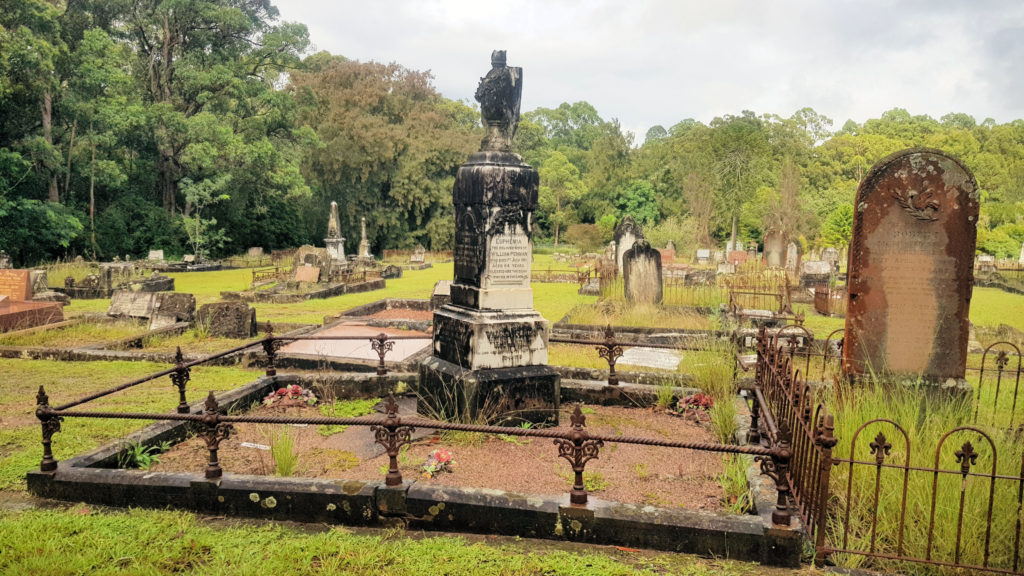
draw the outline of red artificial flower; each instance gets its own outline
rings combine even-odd
[[[278,396],[285,396],[288,394],[288,390],[285,388],[281,388],[276,391]]]
[[[453,459],[450,453],[443,449],[437,449],[433,455],[435,460],[442,464],[450,462]]]

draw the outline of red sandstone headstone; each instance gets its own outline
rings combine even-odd
[[[728,262],[739,265],[745,263],[748,257],[749,256],[747,252],[737,250],[729,252],[727,260]]]
[[[972,173],[959,161],[936,149],[908,149],[887,157],[875,165],[858,188],[849,261],[849,294],[844,351],[844,372],[860,376],[871,372],[923,377],[930,381],[964,378],[969,330],[968,316],[973,284],[973,257],[975,250],[979,207],[977,185]]]
[[[26,301],[31,299],[32,293],[29,270],[9,269],[0,269],[0,295],[7,295],[11,301]]]
[[[320,272],[320,268],[312,266],[300,266],[295,269],[295,280],[301,282],[316,282],[319,280]]]

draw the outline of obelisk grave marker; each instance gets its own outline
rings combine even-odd
[[[979,203],[978,187],[972,173],[958,160],[936,149],[907,149],[883,159],[874,166],[858,188],[849,261],[849,298],[844,349],[844,371],[850,375],[885,374],[943,382],[964,379],[969,330],[968,317],[973,284],[973,256],[975,251]]]
[[[556,423],[559,403],[559,376],[547,364],[547,343],[551,324],[534,309],[530,277],[533,241],[533,213],[537,206],[539,173],[511,151],[511,141],[518,125],[522,69],[506,67],[504,50],[492,53],[492,69],[482,78],[476,94],[486,132],[480,150],[459,168],[454,186],[455,227],[454,280],[451,286],[451,302],[434,313],[433,355],[422,363],[419,387],[420,410],[428,415],[476,421],[480,419],[514,424],[522,421]]]

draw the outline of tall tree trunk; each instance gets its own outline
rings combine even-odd
[[[734,211],[732,216],[732,220],[730,240],[730,244],[733,250],[737,250],[736,244],[736,240],[738,235],[738,211]]]
[[[173,170],[174,162],[173,151],[162,147],[159,152],[158,170],[159,176],[159,187],[161,192],[163,207],[165,211],[172,215],[175,213],[176,193]]]
[[[92,144],[90,167],[89,204],[89,210],[91,234],[91,243],[93,255],[93,260],[96,260],[95,219],[94,216],[95,208],[94,185],[94,167],[96,155],[96,145],[94,140]],[[90,126],[90,132],[92,132],[91,124]]]
[[[64,193],[66,200],[68,197],[70,185],[72,154],[77,125],[77,117],[73,123],[69,144],[66,174],[64,186]]]
[[[46,142],[52,146],[53,142],[52,135],[52,97],[48,88],[43,94],[41,105],[41,109],[43,136]],[[49,181],[48,201],[56,203],[60,202],[57,179],[57,174],[51,170]]]

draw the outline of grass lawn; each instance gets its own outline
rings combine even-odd
[[[52,510],[34,510],[0,513],[0,533],[5,534],[5,547],[0,552],[0,573],[32,575],[102,574],[183,574],[222,575],[273,574],[279,576],[304,574],[388,576],[419,575],[492,575],[511,576],[544,575],[655,575],[722,576],[789,575],[804,572],[686,555],[498,537],[406,534],[402,529],[382,530],[286,526],[269,522],[212,520],[181,512],[137,510],[126,511],[98,510],[81,505]]]
[[[57,329],[40,330],[20,335],[0,335],[0,346],[32,346],[73,348],[95,344],[99,344],[146,333],[148,329],[144,323],[132,320],[121,320],[110,322],[81,322]]]
[[[45,386],[51,405],[58,405],[145,375],[166,369],[168,365],[148,362],[55,362],[42,360],[0,359],[0,462],[0,489],[24,489],[24,474],[38,465],[42,454],[40,428],[34,414],[36,393],[40,385]],[[67,458],[148,425],[149,421],[74,419],[63,422],[63,430],[54,436],[54,452],[57,459]],[[171,385],[169,377],[164,377],[88,403],[87,410],[171,412],[178,404],[177,389]],[[219,391],[232,389],[258,377],[260,373],[231,367],[194,367],[188,389],[189,402],[200,401],[210,389]]]

